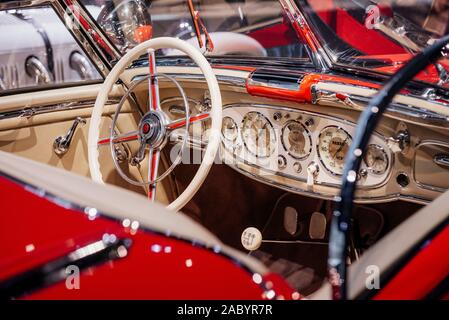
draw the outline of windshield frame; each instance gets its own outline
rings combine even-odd
[[[301,39],[294,27],[293,21],[289,16],[283,3],[283,0],[274,0],[279,3],[280,10],[286,14],[287,22],[296,34],[298,43],[305,47],[305,56],[301,57],[272,57],[274,56],[261,57],[234,55],[204,55],[209,61],[213,61],[218,64],[222,64],[226,65],[230,64],[240,66],[240,65],[244,66],[253,65],[257,67],[269,67],[270,63],[274,68],[295,68],[299,67],[304,68],[310,68],[316,65],[312,60],[313,57],[308,50],[307,44],[301,41]],[[94,18],[81,0],[60,0],[66,4],[70,2],[80,7],[80,14],[86,18],[91,25],[91,28],[109,41],[104,42],[109,45],[112,51],[119,53],[119,57],[112,57],[112,59],[108,59],[108,69],[110,70],[120,58],[124,55],[114,44],[108,37],[106,33]],[[185,61],[185,55],[174,55],[170,56],[157,56],[158,61],[162,59],[167,66],[169,61],[173,61],[173,65],[177,65],[181,61]],[[144,58],[139,58],[130,66],[142,65]],[[186,4],[186,11],[188,10],[187,3]],[[55,0],[49,0],[53,2]]]

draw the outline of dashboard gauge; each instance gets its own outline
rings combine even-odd
[[[344,167],[344,160],[347,152],[352,141],[352,137],[344,130],[336,126],[330,126],[323,129],[320,134],[318,143],[317,147],[320,160],[323,165],[327,170],[333,174],[338,175],[342,175]]]
[[[369,171],[375,174],[381,174],[385,173],[387,169],[389,164],[389,160],[387,154],[384,149],[380,146],[375,144],[369,144],[363,159]]]
[[[247,112],[242,121],[241,135],[245,146],[249,152],[257,157],[267,157],[271,155],[275,149],[276,145],[276,135],[273,126],[265,116],[258,112]]]
[[[229,117],[224,117],[222,123],[222,134],[225,139],[232,142],[235,141],[238,135],[238,129],[237,125],[233,119]]]
[[[311,154],[312,142],[311,137],[309,132],[303,124],[295,120],[290,121],[283,127],[281,137],[281,141],[285,150],[294,158],[299,159],[303,159],[309,156],[310,152]]]

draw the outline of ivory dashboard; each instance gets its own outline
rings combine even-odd
[[[273,174],[307,183],[307,189],[312,190],[315,185],[339,186],[344,167],[345,155],[352,141],[352,135],[355,129],[355,124],[327,116],[289,109],[283,109],[278,107],[247,105],[232,105],[224,108],[222,134],[224,147],[236,160]],[[372,188],[384,184],[389,175],[393,158],[384,138],[377,134],[372,137],[367,151],[363,159],[363,164],[358,176],[360,188]]]

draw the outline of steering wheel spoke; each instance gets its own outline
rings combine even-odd
[[[114,144],[127,142],[131,141],[135,141],[139,139],[139,131],[135,130],[136,131],[131,131],[126,133],[120,134],[112,138],[112,143]],[[102,146],[109,145],[111,141],[111,138],[100,138],[98,141],[98,146]]]
[[[156,65],[155,50],[151,48],[147,50],[148,55],[149,69],[149,91],[148,89],[149,97],[148,103],[149,107],[149,111],[153,110],[154,111],[160,110],[159,90],[158,81],[156,74]]]
[[[148,192],[148,198],[152,201],[154,201],[156,196],[156,191],[157,181],[154,181],[157,179],[158,175],[158,170],[160,158],[160,150],[156,149],[157,150],[150,148],[148,155],[148,181],[149,185]]]
[[[187,122],[185,118],[183,119],[179,119],[171,122],[166,125],[166,130],[168,131],[172,131],[186,126]],[[210,115],[208,112],[204,112],[191,117],[190,116],[188,121],[190,125],[204,121],[208,119],[210,119]]]

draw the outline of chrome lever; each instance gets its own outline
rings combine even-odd
[[[435,164],[448,168],[449,168],[449,155],[445,154],[438,154],[434,156],[433,160]]]
[[[58,136],[55,140],[53,144],[54,150],[55,153],[60,156],[64,154],[68,151],[69,148],[76,129],[80,123],[82,125],[86,124],[86,120],[80,117],[77,117],[69,130],[66,135],[62,136]]]
[[[387,139],[387,144],[392,152],[397,153],[402,152],[400,153],[405,153],[410,146],[410,135],[408,131],[409,130],[400,130],[395,137],[391,137]]]

